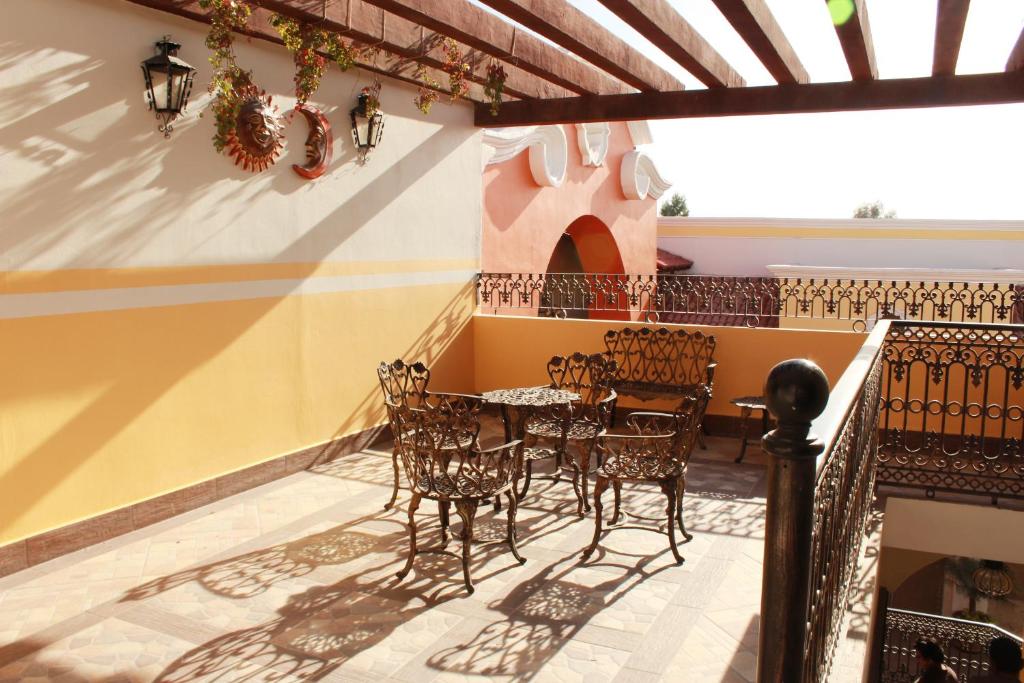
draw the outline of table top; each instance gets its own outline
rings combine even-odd
[[[739,407],[744,407],[754,409],[760,409],[765,410],[767,409],[764,396],[745,396],[743,397],[733,398],[730,402]]]
[[[559,389],[555,389],[545,386],[538,387],[525,387],[495,390],[482,393],[483,400],[489,403],[519,406],[544,406],[563,403],[568,403],[581,400],[581,396],[576,393]]]

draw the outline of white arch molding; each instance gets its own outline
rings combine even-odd
[[[603,164],[607,156],[610,144],[611,128],[610,124],[606,122],[590,123],[576,124],[578,145],[583,159],[584,166],[599,167]]]
[[[504,162],[514,157],[524,150],[529,149],[529,164],[534,181],[540,186],[558,187],[562,185],[566,177],[568,161],[568,141],[561,125],[514,128],[485,129],[483,133],[484,153],[484,166]]]
[[[634,150],[626,153],[623,157],[620,173],[620,181],[624,195],[629,199],[641,200],[649,197],[657,200],[671,187],[672,183],[663,177],[658,171],[652,159],[641,151]]]

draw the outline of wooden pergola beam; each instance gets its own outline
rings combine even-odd
[[[853,0],[854,10],[850,17],[844,22],[834,25],[853,80],[857,81],[878,79],[878,75],[869,22],[865,0]]]
[[[132,3],[208,24],[209,20],[207,11],[201,8],[198,0],[126,0]],[[364,70],[415,85],[420,85],[419,81],[413,77],[417,61],[410,59],[393,60],[389,65],[383,58],[378,63],[358,61],[357,66]],[[273,12],[264,8],[254,8],[245,29],[241,33],[259,39],[279,44],[283,43],[277,32],[269,23]],[[425,65],[427,76],[440,85],[432,90],[449,95],[447,73]],[[482,87],[476,83],[470,83],[465,99],[478,103],[487,100]],[[355,37],[359,40],[370,42],[366,37],[362,38],[350,31],[349,35]]]
[[[260,0],[264,8],[295,19],[311,23],[341,34],[368,45],[377,45],[391,53],[435,69],[441,69],[444,59],[440,43],[445,38],[401,17],[392,15],[373,5],[362,0],[348,0],[344,3],[331,3],[326,6],[321,2],[313,3],[308,0]],[[545,98],[570,96],[572,92],[538,78],[514,66],[508,66],[505,86],[506,94],[522,98]],[[480,68],[486,64],[487,56],[465,45],[459,44],[459,48],[472,68],[467,79],[480,83],[486,80]],[[446,73],[440,72],[445,84],[449,79]]]
[[[776,81],[781,84],[809,83],[809,76],[770,10],[763,0],[712,0],[718,9],[740,35]]]
[[[500,59],[538,77],[578,94],[619,94],[633,92],[633,88],[568,55],[528,33],[520,30],[500,18],[464,0],[365,0],[370,3],[395,15],[457,40],[482,52]],[[315,6],[323,6],[321,0],[316,0]]]
[[[642,91],[661,91],[684,90],[683,84],[591,18],[563,0],[482,0],[483,3],[628,84]]]
[[[664,119],[896,109],[1024,102],[1024,71],[989,74],[767,86],[582,97],[534,102],[521,101],[504,103],[497,117],[490,117],[486,107],[477,106],[476,126],[510,126],[654,119]]]
[[[628,24],[708,87],[744,87],[745,81],[709,43],[665,0],[600,0],[602,4]]]
[[[932,74],[936,76],[953,75],[955,71],[964,31],[969,8],[970,0],[938,0]]]
[[[1006,71],[1024,71],[1024,28],[1021,32],[1011,52],[1006,65]]]

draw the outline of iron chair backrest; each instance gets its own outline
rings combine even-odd
[[[687,466],[694,447],[707,404],[709,392],[704,385],[699,385],[699,389],[683,398],[674,413],[654,412],[634,412],[627,419],[627,424],[635,433],[630,435],[604,435],[598,441],[597,447],[604,460],[603,470],[610,476],[638,479],[659,479],[682,474]]]
[[[422,362],[408,364],[398,358],[391,363],[383,362],[378,366],[378,375],[386,403],[417,408],[421,407],[426,403],[427,389],[430,378],[430,371]]]
[[[547,370],[552,388],[563,389],[577,393],[581,396],[582,405],[592,408],[613,394],[611,385],[615,377],[616,363],[603,354],[585,354],[578,351],[569,355],[552,357],[547,366]]]
[[[617,363],[616,382],[617,389],[624,385],[631,385],[641,389],[647,386],[652,390],[668,387],[680,387],[701,384],[712,385],[715,364],[713,356],[716,344],[715,338],[699,331],[671,330],[663,327],[655,330],[645,327],[636,330],[627,328],[605,332],[606,355]]]
[[[432,406],[422,409],[390,404],[389,410],[393,411],[399,434],[399,448],[409,485],[414,493],[438,500],[479,499],[495,495],[512,485],[517,469],[520,441],[514,441],[491,449],[481,450],[478,444],[480,402],[464,396],[431,395]]]

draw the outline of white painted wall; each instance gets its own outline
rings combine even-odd
[[[716,219],[659,217],[658,247],[694,260],[692,274],[748,276],[766,276],[771,274],[767,266],[774,264],[844,267],[858,270],[870,268],[973,269],[979,270],[1020,269],[1024,261],[1024,221],[965,221],[858,219]]]
[[[991,559],[1014,563],[1024,563],[1024,511],[969,504],[961,504],[929,500],[889,497],[886,503],[881,546],[947,555]]]
[[[469,105],[437,103],[426,118],[414,108],[415,89],[386,79],[381,99],[386,118],[382,145],[364,166],[356,165],[348,116],[361,86],[369,81],[370,74],[331,68],[314,100],[333,126],[335,159],[328,173],[316,181],[303,180],[290,169],[291,163],[303,163],[306,126],[301,116],[286,127],[287,147],[277,164],[260,175],[243,171],[211,147],[212,117],[198,118],[209,102],[205,89],[210,76],[203,24],[116,0],[23,0],[4,3],[4,20],[0,24],[0,271],[245,263],[423,259],[478,259],[481,216],[480,139]],[[145,103],[140,62],[153,54],[152,44],[166,33],[184,45],[179,56],[199,68],[187,117],[176,122],[172,138],[165,141]],[[254,69],[257,83],[273,95],[283,114],[293,107],[292,59],[283,46],[241,38],[236,42],[241,66]]]

